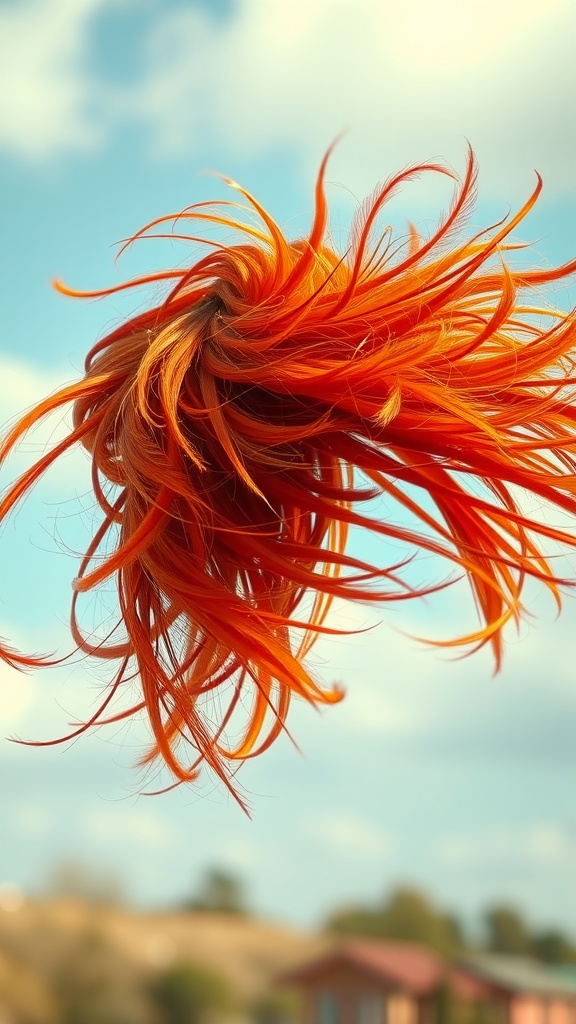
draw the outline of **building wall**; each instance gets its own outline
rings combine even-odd
[[[533,997],[516,997],[511,1000],[510,1007],[510,1024],[576,1024],[576,1003],[558,998],[554,999],[548,999]]]
[[[535,997],[523,996],[517,996],[510,999],[510,1024],[547,1024],[544,1011],[544,1006],[541,999]]]
[[[547,1024],[576,1024],[576,1000],[570,1003],[558,999],[550,1002],[548,1006],[548,1017]]]
[[[303,1004],[302,1024],[438,1024],[439,1008],[435,999],[418,1000],[406,993],[391,990],[382,982],[372,980],[357,968],[340,966],[322,971],[321,975],[307,981]],[[551,999],[517,995],[507,999],[503,996],[471,1002],[456,1000],[450,1009],[449,1017],[453,1024],[576,1024],[576,1001],[559,998]]]
[[[419,1024],[418,1007],[415,1001],[407,995],[391,992],[379,982],[363,977],[357,970],[341,967],[323,972],[321,977],[307,984],[304,1008],[304,1024]]]
[[[388,1011],[386,1024],[419,1024],[419,1010],[417,1002],[407,994],[390,994],[387,1001],[387,1007]]]

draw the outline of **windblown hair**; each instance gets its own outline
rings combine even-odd
[[[91,455],[93,488],[103,518],[74,579],[70,629],[76,646],[85,655],[118,663],[99,711],[77,731],[146,709],[155,740],[143,763],[162,757],[177,782],[193,780],[204,761],[229,785],[237,764],[265,750],[284,728],[293,695],[317,704],[340,700],[340,690],[326,691],[306,668],[306,657],[319,634],[342,632],[325,623],[333,597],[379,602],[418,597],[447,583],[415,587],[406,566],[415,549],[441,556],[469,580],[481,622],[473,634],[444,641],[470,651],[489,643],[500,666],[503,627],[523,614],[522,593],[528,579],[540,580],[560,604],[560,588],[575,581],[557,577],[540,543],[576,546],[576,536],[523,513],[516,494],[524,491],[576,515],[575,315],[556,312],[529,295],[576,270],[576,261],[556,269],[512,269],[506,261],[510,235],[537,201],[542,181],[518,213],[482,232],[464,233],[475,195],[475,162],[472,153],[448,214],[428,239],[411,226],[404,239],[377,230],[377,217],[402,183],[426,171],[455,177],[445,166],[413,166],[381,186],[355,217],[348,250],[340,256],[328,242],[323,160],[316,184],[314,218],[308,237],[291,243],[255,199],[233,182],[259,224],[234,203],[196,204],[177,216],[155,220],[131,239],[163,234],[165,223],[174,220],[172,237],[206,240],[177,232],[183,224],[216,225],[240,236],[237,244],[208,243],[208,253],[190,268],[158,272],[100,292],[75,292],[56,284],[65,295],[100,296],[153,282],[173,283],[162,304],[123,323],[89,352],[84,378],[43,401],[17,423],[1,444],[2,460],[33,425],[57,408],[73,402],[73,430],[9,488],[0,506],[0,522],[61,454],[80,441]],[[83,633],[77,618],[77,598],[113,578],[117,584],[119,624],[102,640]],[[346,551],[348,528],[357,527],[406,546],[406,560],[394,565],[371,565]],[[110,702],[124,681],[139,676],[143,698],[128,712],[113,716]],[[398,523],[374,517],[372,499],[382,495],[403,510]],[[233,745],[226,737],[239,706],[247,707],[247,724],[241,740]],[[3,647],[2,657],[15,667],[28,668],[45,662]]]

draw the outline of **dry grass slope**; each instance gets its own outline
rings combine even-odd
[[[91,937],[96,937],[120,959],[144,976],[152,975],[177,963],[190,962],[216,971],[224,977],[242,1002],[248,1005],[270,989],[279,973],[325,945],[326,938],[300,932],[252,917],[200,912],[174,912],[140,913],[121,907],[90,904],[76,900],[31,900],[14,913],[0,912],[0,957],[22,964],[22,970],[35,970],[37,974],[49,973],[51,962],[82,945]]]

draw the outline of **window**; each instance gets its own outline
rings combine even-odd
[[[339,1005],[337,996],[333,992],[327,991],[322,991],[317,996],[316,1001],[315,1024],[339,1024]]]
[[[356,1024],[386,1024],[386,1007],[385,1000],[380,994],[367,992],[359,996],[357,1002]]]

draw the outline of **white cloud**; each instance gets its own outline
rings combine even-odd
[[[0,757],[13,761],[25,757],[20,741],[25,745],[57,740],[73,731],[80,723],[88,720],[101,704],[107,692],[106,685],[111,674],[110,669],[94,662],[87,663],[79,655],[56,667],[21,672],[0,661]],[[46,601],[46,615],[28,631],[0,621],[0,640],[23,653],[64,656],[74,648],[66,624],[52,619],[50,600]],[[111,754],[116,757],[119,750],[126,751],[126,764],[136,760],[149,743],[149,731],[142,715],[80,737],[79,751],[103,759]],[[109,710],[111,714],[127,709],[139,699],[138,684],[127,686]],[[34,761],[34,751],[29,751],[30,762]]]
[[[0,356],[0,375],[2,382],[2,420],[6,422],[29,408],[60,387],[66,379],[66,375],[61,371],[39,369],[37,366],[24,362],[4,351]]]
[[[18,727],[27,714],[32,704],[34,692],[34,685],[28,676],[12,668],[3,662],[0,662],[0,738]],[[0,632],[0,641],[5,635]]]
[[[469,676],[458,663],[446,664],[446,656],[414,641],[411,636],[426,634],[444,638],[455,630],[454,620],[435,629],[430,621],[426,621],[426,614],[432,612],[433,599],[426,607],[406,611],[402,619],[393,608],[382,607],[376,612],[373,608],[341,601],[335,602],[327,625],[348,630],[366,630],[347,636],[319,639],[311,660],[314,668],[325,683],[339,682],[345,689],[345,701],[326,712],[325,718],[333,719],[330,732],[344,733],[348,739],[356,737],[406,740],[427,734],[445,725],[447,708],[457,687],[466,687]],[[486,659],[480,656],[474,663],[477,673],[490,674]],[[456,628],[466,629],[461,615]],[[465,592],[466,586],[463,581],[461,587]]]
[[[86,814],[83,823],[83,832],[88,839],[102,841],[127,842],[150,848],[159,848],[173,846],[178,842],[178,836],[173,823],[159,813],[128,808],[119,805],[116,809],[95,809]]]
[[[296,147],[315,165],[320,152],[343,127],[353,131],[335,158],[331,174],[354,186],[370,187],[375,173],[380,176],[413,159],[424,159],[441,153],[461,166],[465,136],[472,140],[486,163],[486,181],[527,182],[536,162],[557,188],[572,188],[575,155],[566,139],[564,114],[567,94],[575,87],[571,43],[576,25],[576,10],[565,0],[556,0],[544,9],[538,0],[438,0],[432,5],[425,0],[365,0],[359,4],[343,0],[295,0],[289,5],[279,2],[256,4],[241,0],[236,19],[221,27],[186,8],[167,14],[156,31],[148,60],[149,75],[134,98],[142,117],[151,121],[158,150],[170,154],[190,150],[200,134],[249,155]]]
[[[371,823],[349,814],[340,813],[316,817],[305,826],[305,831],[314,839],[330,849],[331,854],[337,853],[363,860],[375,858],[379,860],[384,856],[388,856],[394,848],[394,840],[384,831]]]
[[[574,839],[562,828],[553,822],[542,822],[522,827],[502,827],[471,834],[452,834],[441,839],[437,845],[437,857],[443,864],[456,868],[491,867],[509,865],[528,866],[534,868],[547,867],[551,869],[566,867],[573,863],[575,851]]]
[[[534,166],[543,172],[551,192],[572,190],[576,157],[565,114],[576,87],[572,42],[576,29],[576,8],[570,0],[463,0],[359,0],[238,1],[233,16],[220,21],[194,5],[173,7],[155,2],[155,19],[144,51],[138,52],[137,33],[128,40],[140,62],[136,81],[113,84],[85,68],[92,19],[111,5],[109,0],[28,0],[18,5],[5,5],[0,12],[0,35],[4,40],[4,73],[10,102],[0,142],[26,159],[103,144],[118,125],[140,123],[148,129],[155,153],[168,159],[211,147],[252,158],[272,152],[296,152],[310,173],[330,140],[344,128],[352,131],[335,156],[329,175],[360,191],[407,162],[442,155],[461,168],[465,137],[471,140],[482,158],[484,187],[496,189],[505,200],[531,187]],[[134,4],[134,20],[142,15]]]
[[[0,433],[3,438],[6,430],[14,424],[17,418],[67,383],[71,373],[62,369],[48,371],[4,353],[0,353],[0,379],[2,383],[2,399]],[[2,470],[2,488],[11,480],[31,466],[33,462],[66,436],[70,428],[70,405],[50,414],[24,436]],[[60,494],[64,491],[67,498],[90,490],[90,477],[89,462],[86,452],[78,445],[60,457],[46,475],[52,486],[56,486]]]
[[[360,635],[320,640],[311,659],[318,676],[327,686],[337,680],[346,688],[343,702],[325,710],[320,721],[302,709],[288,723],[297,742],[307,754],[321,746],[323,758],[332,758],[331,750],[344,751],[347,760],[372,756],[380,748],[438,764],[499,766],[521,764],[535,768],[543,762],[566,773],[574,764],[573,726],[576,707],[573,666],[573,644],[570,602],[560,622],[551,621],[554,608],[537,598],[528,603],[533,619],[518,638],[512,625],[505,633],[505,654],[501,674],[494,678],[491,654],[487,649],[466,659],[458,658],[458,652],[439,650],[416,643],[410,636],[424,635],[445,639],[469,628],[473,604],[464,579],[453,587],[451,594],[438,595],[425,604],[414,602],[400,620],[398,609],[382,608],[378,617],[367,607],[337,604],[333,624],[350,629],[376,623],[371,631]]]
[[[89,105],[94,99],[95,85],[83,65],[90,20],[109,0],[24,0],[20,3],[4,4],[0,9],[0,56],[4,85],[4,103],[0,134],[0,144],[28,159],[42,158],[60,151],[94,148],[102,140],[102,134],[89,110]]]
[[[69,732],[71,720],[80,721],[83,715],[90,714],[90,707],[93,691],[87,694],[86,676],[80,673],[77,679],[69,678],[70,672],[65,669],[38,670],[29,674],[17,671],[0,662],[0,749],[3,757],[18,756],[18,746],[6,740],[14,738],[32,742],[54,739]],[[9,635],[8,643],[18,650],[28,653],[40,649],[34,640],[27,642]],[[9,631],[5,629],[0,632],[0,637],[6,640]],[[71,647],[69,642],[65,649]]]

